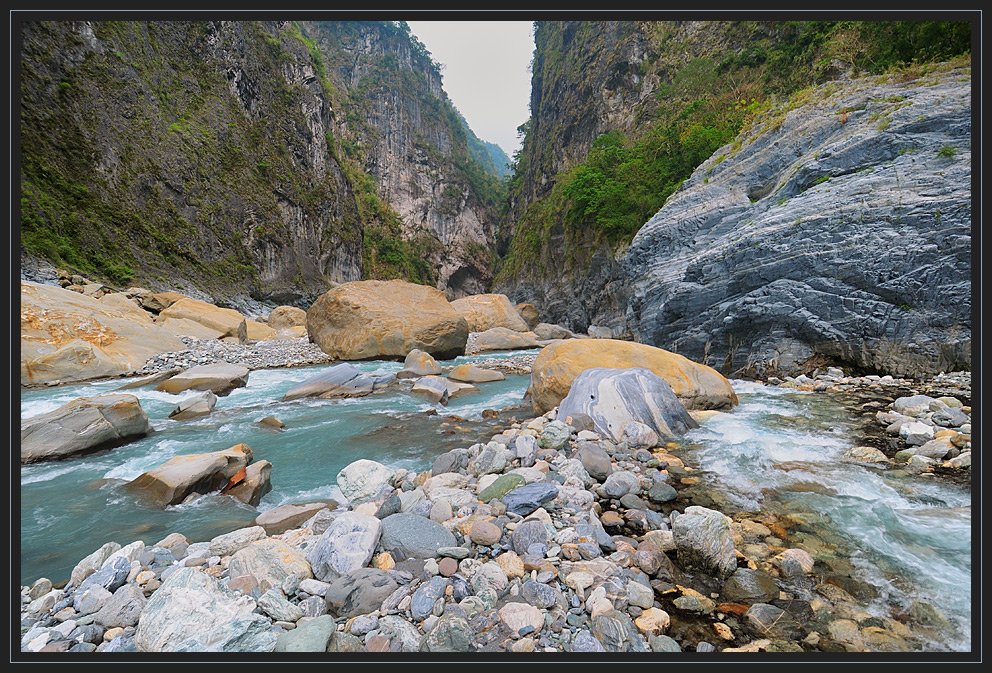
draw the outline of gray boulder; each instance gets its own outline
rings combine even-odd
[[[573,380],[569,393],[560,403],[558,413],[561,418],[574,414],[586,414],[593,419],[596,432],[617,442],[622,441],[625,428],[632,423],[641,423],[661,437],[672,438],[698,427],[666,381],[646,368],[613,369],[601,367],[595,367],[584,371]]]
[[[228,589],[218,580],[200,570],[193,568],[182,568],[170,575],[151,596],[143,609],[134,637],[135,649],[141,652],[271,652],[275,646],[278,635],[271,630],[271,621],[254,613],[255,602]]]
[[[348,618],[369,613],[378,609],[383,603],[399,586],[386,571],[374,568],[360,568],[331,582],[325,593],[325,599],[329,612],[341,618]]]
[[[432,558],[438,556],[438,549],[442,547],[452,547],[458,545],[454,535],[444,527],[429,519],[408,513],[398,513],[389,516],[382,520],[382,531],[381,546],[387,550],[399,550],[405,557],[420,558]]]
[[[212,411],[219,398],[210,391],[205,391],[197,395],[193,396],[184,400],[169,414],[169,418],[176,420],[186,420],[206,415]]]
[[[306,557],[317,579],[327,581],[349,573],[365,566],[371,558],[383,532],[383,522],[372,516],[348,511],[339,514],[307,553]]]
[[[110,394],[76,399],[53,411],[23,421],[21,429],[21,463],[25,464],[42,461],[59,459],[117,446],[143,437],[153,430],[137,397],[127,394]]]
[[[317,375],[299,384],[285,393],[282,400],[287,401],[308,397],[332,398],[337,397],[358,397],[366,395],[373,391],[375,383],[373,378],[347,363],[341,363],[329,367]]]
[[[331,639],[335,632],[336,623],[332,616],[324,614],[300,624],[295,628],[279,635],[273,652],[326,652]]]
[[[160,383],[155,390],[176,394],[189,390],[210,391],[216,395],[224,396],[230,393],[233,389],[246,386],[249,378],[250,370],[245,366],[222,362],[212,364],[195,366]]]
[[[676,517],[672,525],[672,532],[680,565],[686,570],[699,570],[723,579],[728,578],[736,569],[736,555],[729,520],[723,513],[697,506],[689,506],[681,516]]]
[[[135,584],[123,584],[93,617],[94,622],[108,629],[116,627],[127,627],[136,625],[147,601],[140,587]]]

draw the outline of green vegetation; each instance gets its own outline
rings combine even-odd
[[[953,158],[957,154],[958,150],[957,148],[951,145],[946,145],[936,152],[942,156],[949,158]]]

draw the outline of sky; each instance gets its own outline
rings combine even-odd
[[[520,149],[521,140],[517,138],[516,128],[528,120],[531,77],[529,66],[534,50],[532,22],[500,21],[408,21],[412,32],[444,67],[442,71],[443,87],[453,103],[479,138],[499,145],[511,159],[514,152]]]

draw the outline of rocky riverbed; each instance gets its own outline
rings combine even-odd
[[[107,544],[76,565],[68,583],[57,587],[44,577],[21,589],[21,649],[34,652],[107,651],[395,652],[604,652],[751,651],[790,652],[904,651],[926,649],[948,622],[933,606],[919,600],[898,615],[880,616],[868,610],[868,588],[809,551],[808,525],[799,517],[768,512],[720,514],[701,492],[690,452],[651,433],[627,432],[625,441],[615,442],[596,434],[586,418],[557,419],[555,412],[506,424],[502,431],[474,445],[439,455],[430,470],[417,473],[362,459],[343,469],[337,480],[349,502],[334,509],[313,506],[301,521],[299,507],[287,506],[264,512],[251,526],[196,542],[177,532],[153,543]],[[953,373],[923,384],[884,377],[846,377],[836,371],[777,382],[781,385],[847,398],[878,426],[877,414],[899,413],[936,429],[952,409],[970,413],[970,375]],[[968,453],[962,442],[957,455],[940,464],[907,458],[907,469],[969,472],[968,465],[942,467]],[[962,402],[905,401],[925,391]],[[906,449],[890,446],[884,459],[902,460]],[[946,428],[970,439],[968,423]],[[701,422],[714,412],[693,412]]]

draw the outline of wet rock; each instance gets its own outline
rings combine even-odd
[[[282,400],[289,401],[309,397],[332,398],[343,397],[347,398],[366,396],[375,389],[375,380],[349,363],[340,363],[323,370],[318,374],[298,384],[285,393]]]
[[[722,589],[721,594],[727,601],[735,603],[768,603],[778,598],[779,592],[778,586],[772,578],[765,573],[747,568],[737,568],[724,584]]]
[[[744,616],[745,623],[752,632],[761,637],[767,637],[773,639],[798,640],[802,637],[803,632],[799,624],[785,611],[772,605],[764,603],[756,603],[750,607]]]
[[[725,515],[710,509],[691,505],[672,523],[672,531],[680,565],[687,570],[695,568],[722,578],[728,578],[737,568],[735,550],[729,520]]]
[[[522,516],[526,516],[553,500],[558,494],[558,486],[545,482],[526,484],[512,491],[502,498],[501,502],[506,506],[507,511]]]
[[[243,366],[226,363],[215,363],[213,364],[195,366],[160,383],[155,390],[176,394],[189,390],[208,391],[216,395],[225,396],[237,387],[246,387],[249,377],[249,369]]]
[[[208,390],[184,400],[169,414],[169,418],[176,420],[186,420],[206,415],[210,413],[216,404],[218,399],[215,394]]]
[[[329,612],[342,618],[347,618],[370,613],[380,608],[384,602],[399,586],[386,571],[373,568],[360,568],[331,582],[325,593],[325,599]]]

